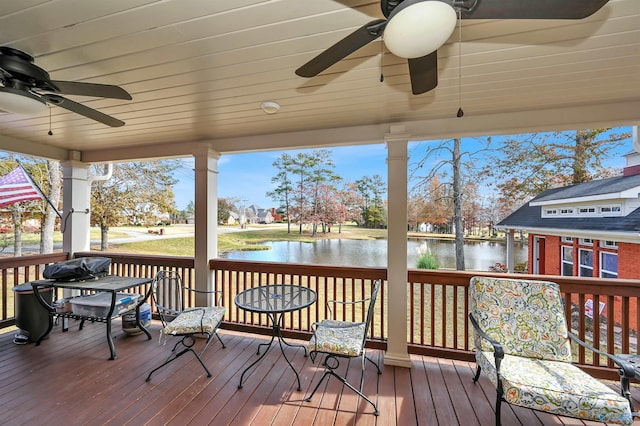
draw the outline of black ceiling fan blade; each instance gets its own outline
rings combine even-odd
[[[477,6],[468,12],[462,11],[462,19],[583,19],[593,14],[605,5],[610,0],[538,0],[534,1],[516,0],[477,0]]]
[[[132,98],[130,94],[122,88],[120,86],[100,84],[66,81],[51,80],[50,83],[54,85],[58,90],[59,93],[70,95],[76,95],[98,97],[131,100]]]
[[[126,124],[122,121],[93,109],[58,95],[48,94],[41,95],[46,101],[50,103],[99,122],[112,127],[119,127]]]
[[[362,47],[381,36],[387,21],[384,19],[379,19],[370,22],[364,25],[318,55],[305,64],[298,68],[295,73],[302,77],[314,77],[331,66]]]
[[[415,95],[422,94],[434,89],[438,83],[437,50],[427,55],[419,58],[408,59],[409,68],[411,80],[412,92]]]

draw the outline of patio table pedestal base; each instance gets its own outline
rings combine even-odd
[[[255,355],[259,355],[259,358],[252,363],[243,371],[238,387],[240,390],[243,386],[244,377],[247,372],[264,358],[272,345],[275,339],[277,339],[281,352],[287,363],[296,376],[298,386],[297,390],[302,391],[299,375],[287,356],[284,350],[283,344],[290,347],[302,348],[304,351],[304,357],[308,356],[306,346],[293,344],[286,342],[283,337],[281,331],[282,313],[279,314],[267,314],[272,323],[272,333],[270,341],[267,343],[262,343],[258,345],[258,349]],[[261,353],[261,346],[266,346],[265,350]]]

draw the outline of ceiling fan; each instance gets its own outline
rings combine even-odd
[[[61,96],[63,94],[131,100],[131,95],[119,86],[68,81],[51,80],[48,72],[34,64],[34,58],[25,52],[10,47],[2,46],[0,50],[0,110],[19,114],[32,115],[40,113],[46,110],[47,105],[58,106],[109,126],[116,127],[124,126],[124,122],[91,108]]]
[[[327,49],[296,70],[296,75],[309,78],[317,75],[355,51],[382,36],[387,49],[397,56],[408,60],[412,91],[415,95],[427,92],[435,88],[438,84],[437,65],[437,49],[447,41],[455,28],[458,19],[582,19],[594,13],[606,4],[609,0],[380,0],[381,10],[386,19],[377,19],[367,23]]]

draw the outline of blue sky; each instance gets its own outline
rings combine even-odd
[[[246,200],[246,205],[255,204],[262,208],[277,207],[276,203],[266,196],[266,193],[274,188],[270,180],[276,173],[273,163],[285,151],[270,151],[257,153],[222,155],[218,161],[218,197],[225,198],[233,197],[237,199]],[[352,182],[363,177],[378,174],[386,181],[387,177],[387,151],[384,143],[379,144],[330,148],[336,171],[346,182]],[[180,182],[174,186],[175,199],[178,209],[184,209],[190,201],[194,200],[193,163],[192,159],[184,159],[184,168],[175,172],[175,176]],[[621,155],[632,151],[632,142],[630,138],[628,143],[618,150],[619,155],[608,161],[606,166],[620,168],[626,163]],[[425,144],[439,141],[409,143],[410,164],[417,157],[419,152],[423,153]],[[462,149],[475,150],[474,145],[479,144],[475,138],[466,138],[462,140]],[[618,132],[632,130],[629,126],[612,130]],[[293,156],[301,150],[286,151]]]

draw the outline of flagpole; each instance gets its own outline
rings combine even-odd
[[[39,186],[30,175],[19,160],[16,159],[16,161],[19,166],[23,171],[27,177],[40,193],[40,194],[47,202],[53,209],[57,216],[62,220],[62,216],[57,209],[45,194]]]

